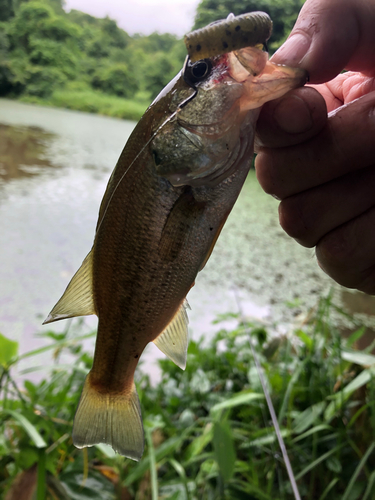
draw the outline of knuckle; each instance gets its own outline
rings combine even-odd
[[[356,288],[361,291],[369,295],[375,295],[375,264],[374,264],[371,269],[371,270],[367,272],[366,276],[362,279]]]
[[[324,268],[342,269],[344,271],[349,264],[353,264],[353,246],[346,234],[341,228],[338,228],[324,236],[317,245],[317,254],[319,261],[323,264]]]
[[[350,237],[350,233],[343,228],[339,228],[325,236],[318,244],[316,248],[316,254],[319,264],[325,272],[335,280],[339,284],[348,288],[353,288],[364,291],[368,288],[368,281],[369,277],[368,270],[365,270],[364,263],[360,257],[360,253],[356,244]]]
[[[279,198],[281,194],[280,181],[278,178],[278,173],[275,167],[272,153],[271,153],[264,149],[261,149],[255,160],[255,165],[256,175],[259,183],[264,191],[268,194],[273,195]]]
[[[282,201],[279,206],[279,217],[280,225],[287,234],[298,241],[302,246],[311,247],[315,245],[316,241],[315,241],[313,229],[308,222],[309,218],[308,218],[304,204],[296,197],[289,197]]]

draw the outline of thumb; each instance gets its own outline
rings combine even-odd
[[[307,0],[302,9],[290,36],[283,46],[278,50],[272,58],[273,62],[295,66],[299,66],[308,71],[310,78],[310,83],[323,83],[333,78],[344,69],[362,72],[371,76],[374,70],[375,62],[375,54],[373,48],[375,44],[375,30],[373,29],[375,17],[375,3],[366,0]]]

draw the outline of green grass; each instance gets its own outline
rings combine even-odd
[[[184,372],[167,360],[161,360],[162,382],[153,388],[148,377],[138,372],[137,386],[141,402],[146,434],[146,449],[142,460],[137,463],[114,454],[110,448],[102,445],[83,450],[76,449],[71,442],[72,421],[85,375],[92,364],[92,353],[88,354],[83,347],[82,323],[77,322],[63,334],[45,333],[51,344],[42,350],[52,354],[51,367],[40,367],[44,378],[38,383],[27,380],[22,384],[15,383],[14,372],[22,358],[34,356],[42,349],[18,357],[16,344],[0,336],[0,362],[2,369],[0,380],[0,491],[7,491],[37,468],[33,481],[38,500],[44,499],[44,487],[47,499],[80,500],[148,499],[193,500],[289,500],[293,496],[256,371],[249,343],[251,336],[261,362],[301,495],[304,500],[370,500],[375,498],[375,357],[368,352],[352,350],[361,330],[353,321],[353,335],[345,341],[329,320],[333,306],[329,297],[321,300],[309,320],[288,335],[274,338],[263,325],[240,323],[231,330],[220,329],[210,343],[190,341],[187,368]],[[59,361],[63,352],[69,352],[74,359],[68,366]],[[237,317],[231,313],[221,319]]]
[[[74,110],[100,114],[122,119],[135,120],[139,120],[147,108],[149,102],[145,101],[130,100],[107,94],[102,92],[89,89],[80,90],[68,89],[55,90],[49,98],[41,98],[33,96],[25,95],[18,99],[24,102],[48,106],[59,107]]]

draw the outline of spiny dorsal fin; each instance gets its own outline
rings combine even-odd
[[[71,280],[62,296],[52,310],[43,324],[50,323],[62,319],[79,316],[90,315],[95,314],[93,298],[92,273],[92,253],[91,250],[84,260],[81,266]]]
[[[186,299],[185,300],[174,317],[165,330],[153,341],[156,346],[179,367],[184,370],[186,366],[187,351],[188,343],[188,317],[186,309],[190,307]]]

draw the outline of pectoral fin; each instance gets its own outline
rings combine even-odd
[[[184,370],[186,366],[187,351],[188,343],[188,317],[186,312],[186,308],[190,308],[186,298],[185,300],[172,320],[164,331],[153,341],[156,346],[179,367]]]
[[[159,254],[162,259],[168,262],[172,262],[179,257],[181,250],[189,244],[189,240],[195,231],[205,210],[205,203],[199,202],[195,200],[190,188],[187,187],[185,192],[182,193],[172,208],[164,225],[159,244]]]
[[[55,321],[72,317],[95,314],[95,309],[93,299],[92,268],[92,253],[91,250],[84,260],[81,266],[68,285],[64,293],[52,310],[43,324],[51,323]]]

